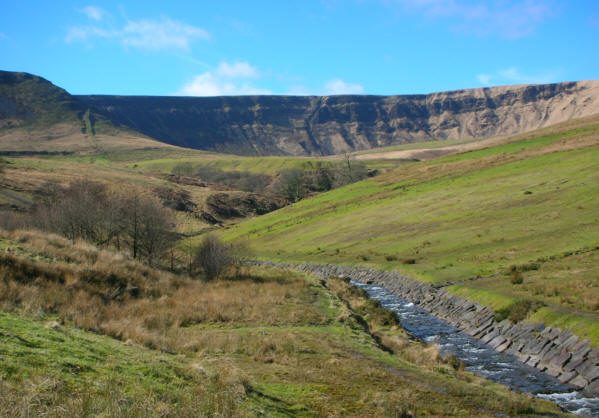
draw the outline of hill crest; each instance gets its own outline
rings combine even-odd
[[[196,97],[118,96],[99,95],[74,96],[43,78],[29,74],[0,71],[0,147],[8,150],[69,151],[83,149],[104,149],[112,140],[96,141],[95,134],[141,138],[145,135],[163,143],[196,149],[251,156],[262,155],[322,156],[394,145],[427,141],[494,137],[522,133],[573,119],[599,113],[599,81],[584,81],[539,85],[501,86],[416,95],[375,96],[353,95],[325,96],[242,96]],[[161,147],[165,145],[143,138],[143,146]],[[81,141],[90,143],[81,149]]]
[[[521,133],[577,118],[599,113],[599,81],[581,81],[539,85],[502,86],[417,95],[373,96],[344,95],[340,96],[239,96],[213,97],[91,96],[78,96],[82,101],[103,111],[119,123],[129,126],[153,138],[175,145],[206,150],[247,155],[328,155],[405,143],[464,138],[478,138]]]

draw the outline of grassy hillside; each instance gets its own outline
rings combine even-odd
[[[516,393],[476,377],[439,359],[434,348],[410,341],[389,314],[342,280],[329,280],[326,284],[303,275],[271,269],[249,269],[222,281],[204,282],[149,269],[120,255],[82,243],[73,244],[59,237],[30,232],[0,233],[0,270],[4,278],[0,285],[0,354],[4,360],[0,363],[0,415],[45,415],[79,416],[89,414],[117,416],[316,416],[385,416],[401,414],[465,415],[490,416],[497,414],[560,413],[554,405]]]
[[[399,270],[413,277],[441,284],[458,282],[451,290],[502,310],[521,298],[536,298],[548,305],[531,318],[570,327],[599,343],[599,288],[597,254],[599,250],[599,187],[599,118],[593,117],[528,134],[494,147],[445,157],[428,162],[410,163],[384,175],[329,192],[232,228],[223,234],[226,239],[247,241],[258,256],[282,260],[361,264]],[[523,284],[512,284],[508,275],[517,270],[523,277]],[[482,280],[459,282],[477,276],[488,277]]]

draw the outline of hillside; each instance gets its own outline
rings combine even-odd
[[[556,406],[540,399],[534,399],[481,379],[440,359],[435,349],[409,339],[391,315],[341,280],[330,280],[325,283],[305,275],[273,269],[244,269],[240,274],[214,282],[205,282],[150,269],[119,254],[55,236],[29,232],[0,233],[0,270],[4,278],[0,286],[0,351],[4,360],[0,363],[0,416],[26,410],[31,415],[85,416],[90,415],[133,416],[334,416],[460,415],[493,416],[499,413],[561,414]]]
[[[245,155],[327,155],[391,145],[425,141],[476,138],[515,134],[532,130],[599,112],[599,81],[581,81],[554,84],[496,87],[407,96],[333,96],[325,97],[303,96],[182,97],[106,96],[76,96],[79,100],[106,113],[113,120],[160,141],[184,147]]]
[[[249,242],[257,255],[270,259],[319,263],[358,264],[399,270],[410,276],[441,285],[454,285],[449,289],[501,311],[519,300],[534,299],[546,305],[529,319],[568,328],[599,343],[599,286],[598,277],[599,219],[597,179],[599,172],[599,118],[595,116],[563,124],[517,137],[510,141],[484,149],[449,156],[426,162],[413,162],[380,176],[314,197],[254,220],[240,224],[223,233],[227,239]],[[523,277],[523,284],[512,284],[511,274]]]
[[[0,71],[0,151],[4,153],[97,153],[136,149],[159,148],[165,150],[173,147],[150,139],[130,129],[113,122],[110,117],[84,103],[61,88],[40,77],[26,73]]]

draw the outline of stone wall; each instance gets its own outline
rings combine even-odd
[[[599,396],[599,348],[591,349],[588,339],[583,341],[569,331],[526,322],[512,324],[508,319],[498,322],[492,309],[450,293],[445,289],[409,278],[396,272],[379,270],[365,267],[304,264],[276,264],[268,262],[252,262],[281,268],[304,271],[325,279],[331,276],[340,276],[366,283],[373,283],[383,286],[400,297],[419,306],[434,315],[457,327],[466,333],[488,344],[497,351],[512,354],[525,363],[555,377],[560,381],[593,396]]]

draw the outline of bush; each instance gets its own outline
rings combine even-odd
[[[386,258],[385,259],[390,262],[392,261],[396,261],[398,259],[397,256],[393,255],[388,255],[384,257]]]
[[[510,282],[513,284],[522,284],[523,282],[523,278],[522,274],[519,271],[515,270],[517,271],[513,271],[510,276]]]
[[[415,258],[406,258],[402,260],[402,263],[406,265],[413,264],[417,263],[416,262]]]
[[[231,254],[230,248],[214,235],[207,235],[197,249],[195,255],[195,262],[203,271],[207,280],[214,280],[223,274],[233,263],[233,258]]]
[[[495,320],[501,321],[507,318],[513,323],[519,322],[525,319],[528,315],[533,313],[537,311],[541,307],[545,306],[543,302],[532,300],[521,300],[514,303],[503,309],[496,312]]]
[[[540,263],[536,262],[530,262],[525,264],[517,265],[512,265],[508,268],[510,273],[516,272],[520,272],[535,271],[540,269]]]

